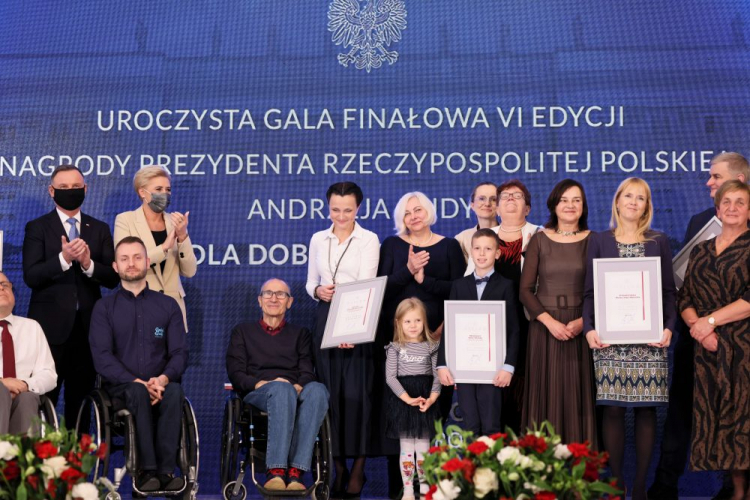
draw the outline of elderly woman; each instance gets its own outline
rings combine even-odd
[[[483,228],[495,228],[499,225],[496,218],[497,198],[497,192],[495,184],[491,182],[482,182],[474,187],[470,199],[470,206],[477,219],[477,224],[463,231],[455,236],[461,247],[465,261],[471,262],[470,254],[471,242],[471,238],[476,231]]]
[[[616,192],[612,204],[611,230],[596,234],[591,239],[588,250],[586,284],[584,300],[584,329],[588,343],[593,352],[597,389],[596,404],[603,407],[602,434],[604,447],[609,453],[612,472],[623,488],[623,468],[625,437],[625,415],[628,407],[633,407],[635,415],[636,471],[632,492],[633,499],[646,499],[646,478],[656,436],[656,407],[668,405],[668,373],[667,350],[676,321],[675,292],[672,264],[672,255],[666,235],[649,229],[654,213],[650,188],[644,180],[637,178],[628,178],[621,183]],[[593,260],[600,258],[635,258],[639,257],[659,257],[661,264],[662,300],[664,332],[660,342],[655,344],[627,344],[610,346],[602,344],[595,329]]]
[[[318,377],[330,392],[332,442],[336,473],[334,491],[336,495],[360,495],[365,479],[364,474],[365,456],[368,452],[370,435],[372,404],[371,398],[373,367],[371,344],[357,345],[342,344],[336,349],[320,349],[331,302],[337,285],[376,277],[380,244],[376,234],[365,229],[356,222],[356,216],[363,198],[362,190],[354,182],[340,182],[330,186],[326,194],[329,208],[330,227],[314,234],[310,240],[308,270],[306,288],[309,295],[318,302],[313,347]],[[350,474],[346,467],[346,457],[354,458]]]
[[[750,214],[750,187],[741,181],[726,181],[717,192],[714,200],[718,216],[723,225],[721,233],[714,238],[697,244],[692,250],[683,286],[680,290],[678,303],[682,318],[691,326],[690,334],[696,340],[692,450],[690,459],[692,470],[731,470],[735,499],[750,498],[746,475],[750,465],[750,373],[748,359],[750,351],[750,236],[747,225]]]
[[[161,292],[174,298],[180,306],[187,331],[186,311],[184,298],[185,293],[180,280],[180,275],[189,278],[195,275],[197,268],[197,263],[188,232],[188,221],[189,213],[165,212],[171,201],[171,182],[169,173],[161,166],[151,166],[140,169],[134,176],[133,186],[143,205],[137,209],[119,214],[115,219],[114,240],[115,245],[126,236],[138,236],[146,246],[151,265],[146,277],[149,289]]]
[[[582,442],[588,440],[596,449],[596,418],[594,408],[593,369],[589,347],[581,334],[583,327],[582,312],[587,250],[590,234],[587,223],[588,211],[584,187],[573,179],[564,179],[554,187],[547,200],[549,217],[544,230],[532,236],[526,251],[520,286],[520,300],[529,312],[531,322],[529,327],[523,413],[523,428],[540,424],[546,420],[550,421],[565,442]]]
[[[378,275],[388,277],[386,291],[374,350],[377,369],[374,400],[381,405],[379,414],[380,422],[373,438],[373,453],[395,457],[399,452],[398,440],[388,439],[385,435],[385,423],[382,405],[384,400],[383,386],[385,361],[384,347],[393,339],[393,320],[398,304],[406,298],[417,297],[423,302],[427,311],[427,320],[430,330],[441,333],[444,313],[443,302],[448,299],[453,281],[463,276],[466,265],[460,246],[456,240],[436,234],[431,229],[436,220],[436,211],[432,202],[422,192],[411,192],[402,196],[396,205],[393,215],[397,234],[385,239],[381,247]],[[398,470],[398,459],[389,461],[389,479],[390,493],[396,494],[402,486],[401,474]],[[439,401],[443,418],[447,417],[450,410],[452,391],[444,387]]]

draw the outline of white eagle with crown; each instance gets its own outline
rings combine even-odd
[[[399,52],[387,50],[387,47],[401,39],[401,33],[407,26],[406,18],[407,14],[404,0],[332,0],[328,13],[328,28],[332,33],[332,40],[337,45],[342,45],[346,49],[351,47],[348,53],[340,53],[337,58],[340,64],[347,68],[351,62],[358,69],[364,69],[369,73],[372,69],[381,67],[385,61],[392,65],[398,60]]]

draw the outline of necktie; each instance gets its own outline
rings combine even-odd
[[[9,323],[5,320],[1,320],[0,325],[2,328],[2,336],[1,340],[3,355],[2,357],[3,361],[3,378],[15,378],[16,376],[15,357],[13,340],[8,327]]]
[[[71,228],[68,235],[68,240],[71,241],[79,237],[79,233],[77,229],[76,222],[77,222],[75,218],[71,217],[67,221],[71,226]]]
[[[476,286],[482,283],[486,283],[490,280],[490,276],[484,276],[486,277],[475,279]]]

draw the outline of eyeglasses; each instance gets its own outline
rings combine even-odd
[[[489,205],[493,205],[497,204],[497,197],[493,197],[479,196],[475,198],[476,203],[477,202],[481,205],[485,204]]]
[[[12,283],[11,283],[7,281],[4,281],[0,282],[0,289],[12,291],[13,288]]]
[[[500,199],[505,201],[511,199],[520,200],[524,198],[524,194],[521,192],[504,192],[500,194]]]
[[[286,291],[280,291],[264,290],[259,294],[265,299],[270,299],[274,296],[279,300],[284,300],[292,296]]]

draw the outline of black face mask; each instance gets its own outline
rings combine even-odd
[[[57,205],[66,210],[76,210],[81,206],[85,198],[85,188],[75,188],[71,189],[54,189],[54,194],[53,199]]]

